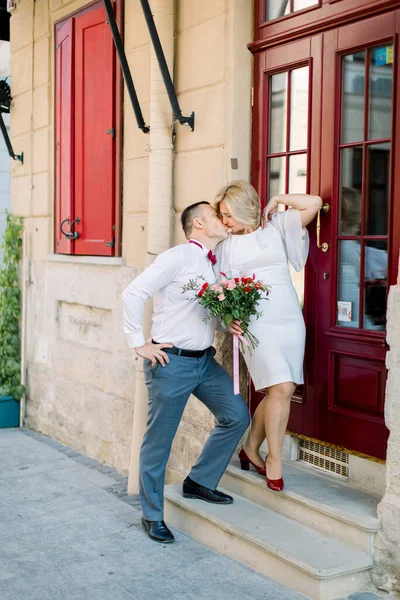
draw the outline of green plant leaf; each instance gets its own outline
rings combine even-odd
[[[3,255],[0,270],[0,395],[11,395],[18,400],[26,392],[25,388],[21,385],[20,374],[20,306],[21,294],[19,284],[19,264],[22,252],[22,239],[23,219],[6,212],[6,227],[3,238],[2,247]]]

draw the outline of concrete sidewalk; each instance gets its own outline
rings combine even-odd
[[[299,600],[303,597],[255,573],[243,566],[209,549],[188,537],[175,531],[177,543],[167,546],[152,542],[142,531],[140,523],[141,514],[137,498],[126,494],[127,479],[111,468],[100,464],[48,438],[27,430],[0,430],[0,600],[151,600],[155,599],[198,600]],[[372,600],[378,597],[373,594],[356,594],[351,600]]]

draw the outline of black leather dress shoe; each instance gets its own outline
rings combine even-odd
[[[175,539],[171,531],[166,525],[164,521],[149,521],[142,518],[142,524],[143,528],[149,537],[155,541],[162,543],[171,543],[175,541]]]
[[[188,498],[195,498],[203,500],[210,503],[223,504],[233,504],[233,498],[226,494],[217,490],[212,490],[195,482],[188,477],[184,480],[182,489],[183,493],[183,497]]]

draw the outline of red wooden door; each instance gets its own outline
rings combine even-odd
[[[400,212],[397,189],[400,184],[400,154],[393,151],[400,127],[396,118],[398,98],[393,94],[399,71],[398,50],[395,44],[396,23],[400,23],[399,15],[389,13],[261,53],[256,58],[256,83],[253,176],[263,200],[276,193],[307,190],[322,195],[330,210],[321,216],[320,242],[329,245],[326,253],[317,247],[316,224],[310,225],[311,246],[304,279],[304,314],[307,330],[304,385],[293,398],[289,427],[291,431],[380,458],[385,458],[387,435],[383,416],[386,374],[385,365],[386,348],[385,337],[386,298],[388,287],[396,281],[399,248]],[[302,296],[302,282],[298,280],[294,283]],[[251,402],[253,411],[258,397],[253,393]],[[309,77],[307,85],[305,67]]]
[[[113,255],[115,212],[115,71],[114,46],[103,6],[80,15],[75,24],[75,148],[75,219],[80,219],[74,229],[80,234],[75,243],[75,254],[102,255]]]

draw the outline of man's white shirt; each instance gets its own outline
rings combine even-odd
[[[124,322],[124,331],[130,346],[134,348],[144,345],[146,341],[143,334],[142,324],[145,302],[154,295],[154,311],[151,338],[158,343],[171,343],[177,347],[189,350],[203,350],[212,345],[217,324],[217,319],[208,317],[208,311],[199,303],[194,291],[183,292],[183,287],[191,280],[204,277],[198,281],[214,283],[216,279],[211,262],[207,257],[209,249],[197,242],[183,244],[172,248],[159,255],[150,266],[143,271],[124,291],[122,295]]]

